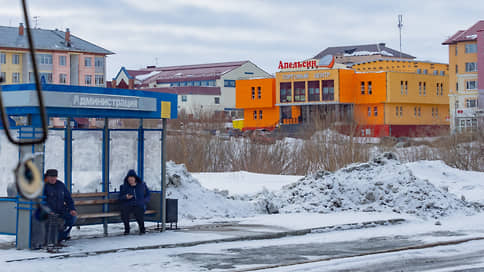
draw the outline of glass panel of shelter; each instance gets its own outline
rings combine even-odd
[[[9,142],[5,133],[2,129],[0,132],[0,173],[4,173],[0,182],[0,197],[13,197],[17,196],[14,183],[14,174],[4,174],[7,173],[11,173],[16,166],[18,161],[19,153],[18,146],[15,145]],[[17,130],[10,130],[11,135],[17,135]]]
[[[77,130],[77,129],[72,132],[73,141],[72,142],[72,193],[102,192],[102,188],[103,184],[102,179],[102,169],[103,131],[98,129]]]
[[[44,166],[45,170],[50,169],[58,169],[58,179],[65,182],[65,170],[64,166],[65,160],[65,140],[64,142],[65,133],[64,129],[54,130],[50,129],[48,135],[47,141],[45,142],[44,159]]]
[[[162,145],[161,141],[162,133],[161,131],[145,131],[144,134],[145,138],[144,147],[144,180],[150,190],[161,191],[161,167],[162,163],[161,161]]]
[[[136,130],[127,131],[121,130],[110,130],[110,145],[109,182],[109,191],[117,191],[120,189],[120,185],[123,184],[125,176],[130,169],[134,169],[139,174],[137,169],[138,153],[138,131]]]

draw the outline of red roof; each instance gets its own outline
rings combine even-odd
[[[156,88],[152,88],[140,89],[143,91],[150,91],[166,93],[170,93],[180,95],[192,94],[193,95],[221,95],[221,92],[220,87],[210,87],[194,86],[190,86],[188,87],[172,87]]]
[[[467,30],[460,30],[441,44],[445,45],[454,44],[454,43],[466,41],[471,41],[476,40],[477,36],[477,32],[481,30],[484,30],[484,21],[483,20],[479,21]]]

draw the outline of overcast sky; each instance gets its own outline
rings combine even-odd
[[[149,65],[166,66],[230,61],[249,60],[268,72],[276,72],[279,61],[296,61],[312,57],[327,47],[349,45],[384,43],[395,50],[399,50],[399,32],[397,26],[397,14],[403,14],[402,51],[419,59],[448,63],[448,48],[440,43],[459,30],[468,28],[484,17],[484,2],[480,0],[407,0],[403,1],[327,0],[314,1],[306,0],[106,0],[29,0],[30,17],[38,16],[37,26],[44,29],[61,29],[70,28],[71,34],[114,52],[107,60],[107,81],[116,75],[121,67],[136,69]],[[22,20],[20,1],[10,0],[0,0],[0,25],[17,26]]]

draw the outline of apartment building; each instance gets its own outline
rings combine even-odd
[[[484,109],[484,21],[479,21],[466,30],[460,30],[441,44],[448,45],[449,51],[449,65],[450,69],[449,80],[449,100],[451,120],[450,126],[453,133],[473,131],[483,127]]]
[[[37,28],[31,30],[35,45],[37,62],[40,76],[46,83],[55,84],[59,84],[106,87],[106,57],[114,52],[110,51],[72,35],[68,27],[66,31],[41,29]],[[4,84],[32,83],[34,80],[28,43],[25,26],[20,22],[19,27],[14,27],[0,26],[0,74],[4,80]]]

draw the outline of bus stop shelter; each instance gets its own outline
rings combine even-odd
[[[44,173],[46,169],[55,168],[59,170],[59,179],[63,181],[72,193],[106,192],[110,194],[116,193],[123,181],[124,176],[129,169],[135,169],[140,177],[145,181],[152,192],[151,198],[159,202],[157,214],[148,220],[159,222],[165,228],[165,168],[165,152],[166,120],[177,118],[177,96],[173,94],[135,90],[48,84],[42,84],[42,90],[47,116],[63,121],[63,126],[57,127],[49,126],[48,139],[42,144],[24,146],[7,151],[13,159],[8,163],[16,162],[34,154],[34,163]],[[19,139],[37,138],[42,131],[37,99],[35,91],[35,84],[2,85],[2,94],[9,119],[17,120],[16,126],[11,128],[11,132]],[[0,234],[16,235],[16,243],[18,249],[31,248],[32,224],[35,202],[23,199],[17,195],[13,196],[0,197],[0,215],[4,220],[0,221]],[[96,118],[100,124],[92,128],[80,128],[78,124],[79,118]],[[128,128],[117,125],[116,120],[128,120],[138,120],[137,126]],[[144,122],[153,119],[159,120],[160,126],[155,128],[145,128]],[[23,124],[18,124],[18,120],[23,120]],[[12,171],[3,175],[13,175]],[[8,182],[0,179],[0,183]],[[104,226],[106,234],[106,220]]]

